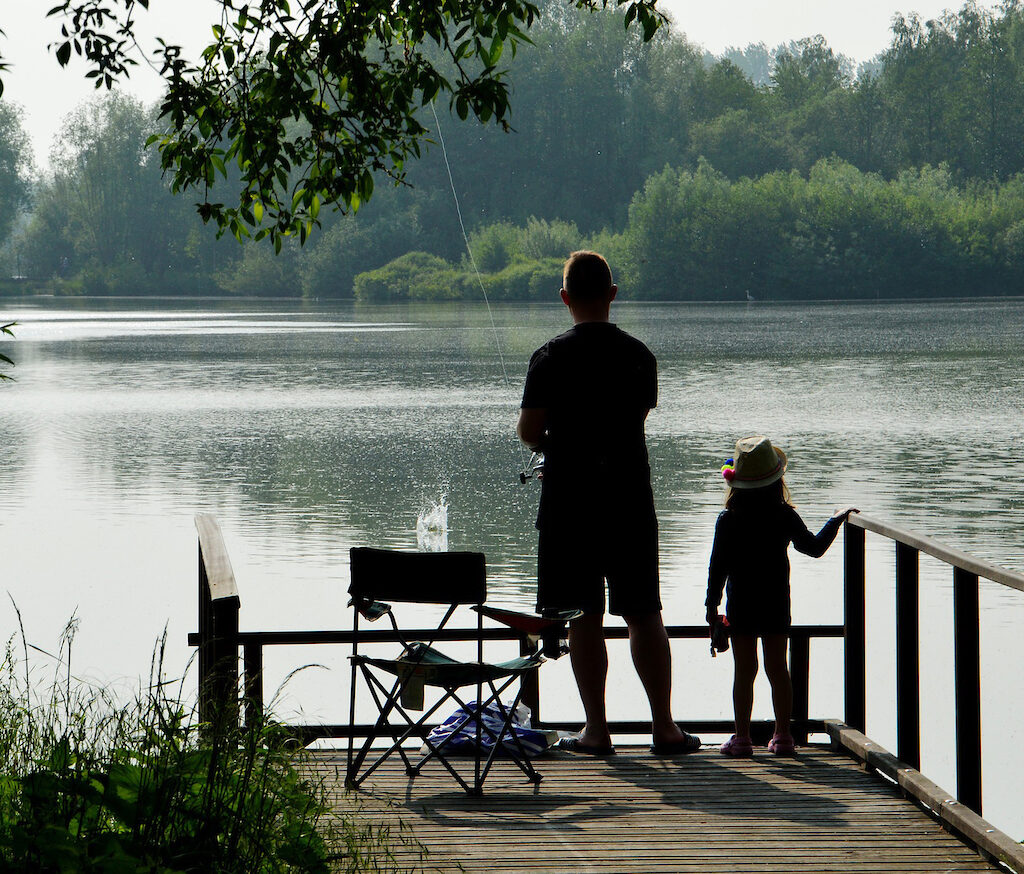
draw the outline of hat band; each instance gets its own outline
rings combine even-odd
[[[772,470],[757,476],[743,476],[734,474],[733,479],[745,482],[756,482],[773,476],[779,472],[783,465],[781,459],[779,459],[776,465]]]

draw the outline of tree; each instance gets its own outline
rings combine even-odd
[[[10,104],[0,103],[0,241],[6,238],[19,212],[28,200],[31,168],[31,149],[27,135],[22,126],[20,109]]]
[[[265,0],[257,5],[240,0],[218,0],[221,16],[213,28],[214,39],[194,65],[185,59],[180,48],[160,41],[156,52],[168,90],[160,111],[169,128],[155,139],[164,169],[172,173],[172,189],[200,194],[199,215],[238,237],[268,237],[279,251],[284,236],[296,235],[304,242],[325,204],[355,210],[372,195],[375,171],[401,182],[409,159],[417,157],[429,133],[418,112],[437,97],[447,97],[458,116],[508,126],[509,84],[501,62],[506,48],[514,55],[540,11],[531,0],[408,0],[300,0],[293,10],[289,0]],[[149,0],[66,0],[50,12],[62,18],[62,38],[55,55],[65,65],[73,51],[84,56],[98,85],[110,86],[128,73],[136,30],[135,15],[149,6]],[[624,5],[626,26],[637,21],[646,41],[664,21],[652,0],[569,0],[580,10]],[[238,202],[218,202],[212,189],[218,177],[226,180],[231,163],[238,168]],[[444,63],[431,59],[425,48],[437,46]]]
[[[59,277],[81,285],[80,290],[95,293],[173,293],[195,289],[192,266],[195,243],[191,235],[213,236],[189,221],[188,204],[172,196],[162,176],[157,155],[144,146],[155,125],[155,112],[117,90],[80,106],[66,118],[50,157],[54,172],[38,184],[33,213],[18,244],[28,274],[36,278]],[[221,248],[237,256],[239,247],[225,245]],[[215,262],[223,267],[224,257]]]
[[[792,109],[815,97],[821,97],[847,84],[850,78],[852,63],[842,55],[836,55],[821,35],[800,40],[777,53],[771,78],[776,94],[785,108]]]

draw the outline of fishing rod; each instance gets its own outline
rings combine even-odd
[[[464,222],[461,207],[450,164],[445,142],[436,110],[434,100],[430,100],[430,105],[439,139],[460,226],[470,263],[486,306],[506,388],[511,393],[512,388],[509,378],[493,313],[480,272],[477,267]],[[523,484],[534,478],[541,479],[543,475],[544,458],[542,453],[535,452],[527,459],[525,446],[520,445],[520,467],[519,480]]]

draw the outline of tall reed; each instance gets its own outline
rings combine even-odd
[[[326,785],[305,762],[306,755],[270,717],[249,727],[200,725],[184,693],[184,680],[164,679],[164,639],[156,647],[148,681],[125,700],[111,690],[78,680],[71,671],[71,651],[76,621],[66,627],[56,656],[28,646],[23,632],[9,641],[0,664],[0,871],[192,874],[252,874],[298,872],[402,871],[420,869],[425,857],[422,847],[405,831],[375,825],[350,794],[329,806]],[[51,661],[52,671],[42,672],[40,661]]]

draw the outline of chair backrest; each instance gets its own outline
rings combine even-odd
[[[350,549],[351,580],[349,590],[351,597],[360,599],[442,604],[483,604],[486,600],[486,567],[484,554],[471,552],[450,552],[434,553],[406,552],[364,547]]]

